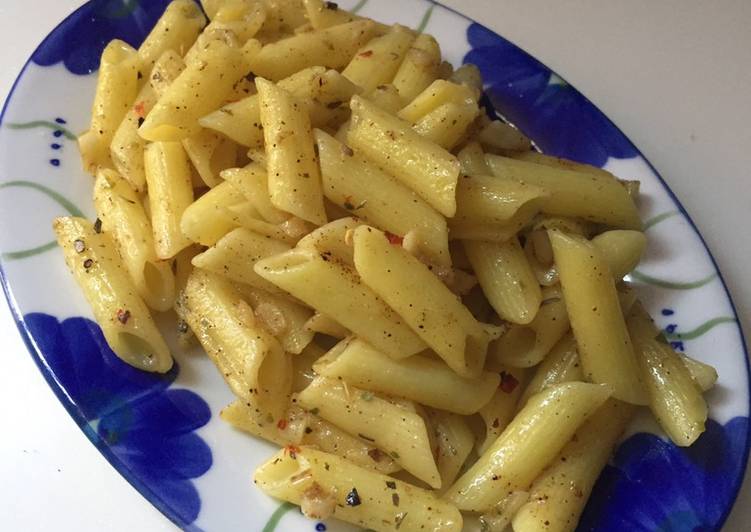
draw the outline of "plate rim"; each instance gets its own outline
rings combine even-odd
[[[123,479],[127,482],[149,503],[171,522],[182,529],[197,530],[195,522],[186,526],[169,510],[169,506],[133,473],[111,450],[108,445],[99,445],[97,437],[86,430],[88,421],[75,403],[71,401],[51,370],[46,364],[19,308],[0,259],[0,285],[19,333],[28,351],[45,381],[63,407],[86,437]],[[452,7],[446,5],[437,0],[418,0],[440,7],[473,24],[477,24],[504,40],[557,76],[585,98],[588,104],[597,110],[613,128],[620,132],[634,148],[637,154],[646,164],[698,238],[716,273],[731,309],[744,357],[747,386],[749,390],[748,399],[749,411],[751,415],[751,364],[749,349],[735,303],[718,263],[703,235],[683,204],[651,162],[625,132],[597,105],[575,85],[517,43],[491,28]],[[4,122],[6,112],[20,81],[39,50],[49,36],[54,33],[66,22],[97,0],[87,0],[69,13],[49,31],[36,46],[24,63],[7,93],[0,111],[0,128]],[[738,482],[733,486],[731,500],[718,520],[716,530],[721,530],[737,503],[749,464],[749,457],[751,453],[751,428],[747,428],[744,446],[743,459]]]

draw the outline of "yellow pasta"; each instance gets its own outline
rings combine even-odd
[[[309,119],[300,105],[284,90],[265,80],[259,78],[255,81],[259,91],[260,119],[264,129],[268,176],[268,185],[271,203],[279,209],[288,212],[317,225],[323,225],[327,221],[323,203],[320,173],[313,147],[313,138]]]
[[[142,70],[148,71],[165,51],[172,50],[182,55],[192,46],[207,21],[197,4],[191,0],[175,0],[170,3],[149,34],[138,49],[138,56]]]
[[[350,332],[344,327],[328,316],[317,311],[305,324],[305,328],[313,332],[324,334],[331,337],[341,339],[349,336]]]
[[[415,355],[405,359],[396,360],[384,354],[358,338],[350,338],[341,342],[315,363],[314,369],[319,374],[333,379],[337,378],[366,389],[412,400],[425,405],[460,414],[471,414],[476,412],[488,402],[498,387],[500,379],[497,373],[484,372],[478,379],[468,379],[460,377],[439,360],[427,356]]]
[[[345,77],[362,88],[364,92],[370,91],[381,85],[391,82],[396,74],[406,53],[414,39],[412,32],[403,26],[395,25],[388,33],[373,39],[357,51],[352,59],[342,72]]]
[[[529,487],[533,481],[562,449],[581,424],[598,409],[610,396],[610,388],[606,386],[581,383],[566,383],[549,388],[531,398],[501,435],[468,471],[464,473],[446,493],[445,498],[462,510],[483,511],[488,510],[507,493]]]
[[[438,410],[430,410],[428,414],[435,433],[437,448],[437,465],[443,487],[447,488],[453,483],[470,454],[474,446],[474,435],[462,416]]]
[[[438,532],[458,532],[462,530],[462,516],[452,504],[436,497],[433,493],[388,476],[363,469],[336,456],[306,447],[281,450],[258,469],[254,477],[255,483],[269,495],[301,505],[303,513],[311,518],[322,519],[330,515],[362,527],[381,528],[386,523],[391,527],[407,530],[432,530]],[[399,502],[398,507],[394,503],[395,497]],[[355,505],[353,501],[363,502]],[[430,512],[423,511],[429,507]]]
[[[384,233],[368,226],[361,226],[354,231],[354,257],[355,265],[364,282],[404,319],[407,324],[459,375],[471,378],[479,376],[484,364],[489,337],[472,315],[453,294],[425,265],[401,248],[391,244]]]
[[[552,244],[568,315],[576,339],[585,376],[594,382],[607,383],[614,388],[614,398],[635,404],[646,404],[647,398],[640,376],[637,362],[619,302],[613,278],[605,259],[595,246],[583,238],[551,230],[549,234]]]
[[[136,293],[135,287],[122,263],[115,244],[110,235],[104,232],[97,232],[90,222],[80,218],[65,217],[55,219],[53,226],[69,269],[82,289],[108,344],[116,355],[129,364],[145,371],[165,373],[173,366],[172,357],[145,304]]]
[[[476,441],[478,453],[482,454],[496,441],[514,417],[519,399],[525,387],[526,374],[525,369],[505,367],[495,367],[501,378],[500,385],[491,399],[479,412],[485,427],[484,434]]]
[[[110,147],[114,134],[137,96],[138,90],[138,74],[139,62],[136,50],[123,41],[112,40],[102,52],[95,95],[93,102],[89,129],[77,139],[84,169],[93,174],[99,166],[111,166]]]
[[[441,59],[440,47],[434,37],[424,33],[418,35],[407,52],[393,79],[393,83],[404,103],[412,100],[438,78]]]
[[[297,396],[297,403],[307,409],[313,411],[324,419],[367,442],[372,444],[388,454],[407,471],[435,488],[440,487],[441,482],[432,452],[425,421],[420,415],[370,392],[351,386],[347,386],[346,382],[319,377]]]
[[[448,103],[463,104],[475,104],[477,103],[475,94],[471,88],[465,85],[453,83],[449,81],[438,79],[432,83],[420,93],[407,105],[398,113],[398,117],[411,123],[416,123],[422,118],[443,105]]]
[[[491,151],[495,150],[529,152],[531,147],[531,143],[529,139],[517,129],[510,125],[497,120],[488,123],[477,135],[477,139],[483,146]]]
[[[638,263],[643,253],[646,246],[646,238],[644,233],[638,231],[620,230],[606,231],[592,239],[592,243],[598,248],[605,258],[608,263],[609,268],[614,278],[619,280],[634,269]]]
[[[228,212],[227,208],[245,201],[244,195],[228,182],[224,182],[209,191],[186,208],[180,221],[181,232],[192,241],[207,246],[214,245],[219,239],[237,226]]]
[[[366,100],[355,95],[349,104],[352,110],[352,123],[347,135],[348,144],[398,179],[404,184],[413,190],[444,216],[452,217],[456,210],[455,190],[459,173],[459,163],[455,157],[439,146],[423,138],[405,122],[385,112]]]

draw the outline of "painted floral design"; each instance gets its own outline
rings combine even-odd
[[[612,463],[605,468],[593,490],[591,497],[579,524],[578,531],[627,532],[673,532],[686,531],[701,532],[718,530],[732,505],[742,480],[747,456],[748,417],[736,417],[723,426],[710,419],[707,423],[706,431],[691,447],[681,448],[652,434],[638,433],[621,444]]]
[[[87,75],[98,69],[101,54],[108,42],[113,39],[121,39],[135,47],[140,45],[168,4],[170,0],[92,0],[84,5],[66,19],[45,39],[32,56],[32,61],[41,66],[50,66],[62,61],[69,71],[78,75]]]
[[[166,515],[180,526],[187,526],[197,518],[201,505],[199,495],[191,480],[202,475],[212,466],[212,454],[208,446],[194,431],[209,422],[211,415],[208,405],[199,395],[187,390],[170,388],[179,371],[177,364],[165,375],[150,374],[131,367],[124,363],[109,349],[98,325],[87,319],[77,317],[60,321],[46,314],[32,313],[24,316],[25,325],[43,358],[39,362],[50,369],[43,374],[55,381],[52,387],[87,435],[103,454]]]
[[[485,102],[535,141],[543,152],[603,167],[609,157],[628,158],[638,155],[637,150],[621,131],[584,96],[553,73],[541,63],[511,43],[479,24],[473,22],[467,30],[467,36],[471,49],[464,58],[464,63],[475,63],[481,71],[485,84]]]

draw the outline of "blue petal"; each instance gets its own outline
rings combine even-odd
[[[748,429],[748,417],[737,417],[723,426],[712,420],[708,420],[705,433],[690,448],[680,448],[651,434],[636,434],[625,441],[617,451],[612,465],[607,466],[598,480],[579,524],[579,531],[643,531],[716,530],[723,519],[735,496],[743,474],[743,462],[746,456]]]
[[[66,319],[61,323],[54,317],[40,313],[31,313],[24,316],[25,324],[51,374],[68,397],[69,406],[79,410],[85,419],[93,420],[103,416],[127,403],[168,387],[176,377],[178,371],[177,364],[167,374],[161,375],[140,371],[122,362],[109,348],[98,325],[91,321],[80,317]]]
[[[62,61],[71,73],[81,75],[89,74],[98,68],[101,54],[108,42],[114,39],[121,39],[135,47],[140,45],[168,4],[170,0],[92,0],[72,14],[45,39],[32,56],[32,61],[41,66],[49,66]]]
[[[551,71],[541,63],[514,45],[475,22],[467,29],[467,37],[472,49],[465,55],[464,62],[477,64],[485,80],[487,100],[495,112],[514,124],[537,143],[543,152],[599,166],[604,165],[609,157],[628,158],[638,155],[636,148],[592,103],[576,90],[551,75]]]

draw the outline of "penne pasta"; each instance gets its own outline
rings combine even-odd
[[[295,249],[285,253],[259,261],[254,268],[259,275],[313,308],[329,316],[345,327],[388,355],[397,358],[407,357],[425,349],[426,345],[383,300],[364,284],[355,271],[319,253],[303,249]]]
[[[238,226],[226,208],[242,203],[246,198],[229,182],[224,182],[210,190],[186,208],[180,220],[180,230],[191,241],[207,246],[213,246],[221,237]]]
[[[270,420],[260,415],[260,410],[253,407],[252,403],[246,403],[240,400],[236,400],[220,411],[220,418],[235,428],[241,430],[254,436],[281,446],[301,444],[305,433],[311,422],[311,416],[299,407],[292,407],[287,410],[282,419],[282,423],[276,420]]]
[[[441,479],[441,483],[444,488],[449,487],[454,481],[467,460],[474,446],[474,435],[462,416],[438,410],[430,410],[428,413],[435,435],[437,453],[437,466]]]
[[[451,102],[442,105],[421,118],[414,124],[413,129],[420,135],[446,149],[451,150],[464,138],[468,129],[480,112],[475,103],[461,104]]]
[[[476,447],[479,454],[483,454],[498,438],[514,417],[520,397],[525,388],[526,373],[524,369],[504,367],[495,367],[500,376],[500,384],[490,401],[480,409],[479,414],[484,424],[485,429],[482,437],[478,438]]]
[[[464,104],[477,104],[476,96],[473,90],[469,87],[465,85],[453,83],[439,78],[432,83],[420,93],[407,105],[398,113],[398,117],[413,124],[439,107],[447,103]]]
[[[614,178],[585,172],[573,171],[487,154],[486,161],[494,175],[506,179],[511,179],[543,188],[550,194],[541,201],[541,211],[553,215],[576,217],[618,228],[640,230],[641,224],[636,207],[624,187]]]
[[[647,399],[631,340],[628,333],[612,275],[605,259],[595,246],[583,238],[558,231],[548,231],[560,277],[562,290],[572,329],[578,345],[581,362],[586,378],[594,382],[610,384],[613,388],[613,397],[634,404],[645,404]]]
[[[305,328],[313,332],[323,334],[335,338],[342,339],[350,335],[350,331],[328,316],[317,311],[305,324]]]
[[[157,260],[151,225],[137,194],[123,178],[113,171],[99,169],[94,186],[94,203],[102,229],[113,237],[123,264],[129,275],[139,295],[150,308],[162,312],[172,308],[175,297],[175,280],[169,262]]]
[[[181,223],[184,213],[194,201],[189,162],[186,154],[180,143],[168,142],[153,142],[146,147],[144,155],[144,167],[149,193],[149,201],[154,240],[157,258],[168,259],[173,257],[181,250],[191,244],[190,239],[182,232]]]
[[[210,187],[214,187],[221,183],[220,172],[225,169],[236,166],[237,158],[237,145],[232,141],[215,132],[202,128],[198,133],[182,140],[182,144],[185,151],[204,184]]]
[[[531,398],[526,405],[485,453],[455,483],[443,496],[461,510],[472,511],[487,511],[506,494],[518,490],[526,490],[534,480],[563,448],[583,422],[593,414],[610,396],[609,386],[580,383],[566,383],[549,388]]]
[[[393,84],[404,103],[412,100],[438,78],[441,55],[440,47],[433,36],[421,33],[415,39],[407,51],[401,64],[393,79]]]
[[[626,230],[612,230],[600,234],[593,238],[592,242],[600,251],[607,262],[611,273],[616,280],[620,280],[627,274],[633,270],[639,262],[646,246],[646,237],[643,232]]]
[[[364,469],[336,456],[306,447],[281,449],[256,471],[254,481],[266,494],[301,505],[304,514],[313,519],[324,519],[331,515],[344,521],[366,528],[382,528],[386,522],[389,527],[400,528],[404,530],[432,530],[436,532],[458,532],[462,530],[462,516],[452,504],[436,497],[433,493],[388,476]],[[423,511],[429,507],[430,512]]]
[[[323,225],[327,221],[323,203],[320,172],[313,146],[312,132],[309,120],[304,110],[287,92],[262,78],[258,78],[255,83],[259,91],[260,119],[263,126],[266,149],[268,176],[268,185],[271,203],[280,210],[288,212],[317,225]]]
[[[420,355],[416,355],[400,360],[396,360],[384,354],[358,338],[351,337],[338,344],[314,364],[314,369],[318,374],[333,379],[340,379],[365,389],[411,400],[432,407],[464,415],[475,413],[489,401],[498,387],[500,379],[497,373],[483,372],[479,378],[471,379],[460,377],[438,359]]]
[[[109,346],[116,355],[128,364],[145,371],[164,373],[171,369],[173,362],[169,349],[153,321],[148,309],[139,296],[119,256],[115,243],[108,233],[97,231],[90,222],[81,218],[64,217],[55,219],[53,226],[67,265],[83,292]]]
[[[715,368],[692,358],[682,353],[678,353],[679,356],[694,380],[702,391],[705,392],[713,388],[718,378],[717,372]]]
[[[297,249],[306,249],[325,256],[330,260],[338,260],[350,268],[354,267],[353,249],[351,243],[347,244],[347,234],[362,224],[357,218],[351,217],[346,217],[331,222],[311,232],[300,240],[297,245]]]
[[[196,269],[189,277],[184,293],[184,318],[234,394],[247,403],[251,403],[253,409],[260,420],[270,415],[270,422],[276,422],[285,415],[292,382],[292,365],[290,356],[284,352],[277,340],[263,329],[258,323],[251,308],[232,287],[230,283],[211,273]]]
[[[172,0],[151,31],[138,49],[138,57],[142,71],[149,71],[162,54],[168,50],[172,50],[182,55],[191,47],[206,24],[206,20],[198,5],[193,0]]]
[[[393,26],[388,33],[374,38],[356,52],[341,74],[368,93],[380,85],[391,83],[414,39],[412,32],[407,28],[397,24]]]
[[[455,157],[439,146],[423,138],[405,122],[385,112],[366,100],[354,95],[350,103],[352,111],[352,122],[347,135],[348,144],[413,190],[435,209],[445,216],[452,217],[456,211],[455,193],[459,171],[459,163]],[[395,142],[400,146],[399,152],[394,152],[392,148]]]
[[[448,249],[448,232],[444,218],[414,192],[383,172],[346,146],[322,131],[316,129],[315,138],[318,149],[323,183],[323,192],[326,198],[367,222],[401,237],[410,233],[415,236],[419,250],[437,264],[447,266],[451,264]]]
[[[500,150],[504,153],[507,151],[519,151],[525,153],[529,152],[532,147],[530,140],[516,128],[506,123],[497,120],[493,120],[483,127],[477,135],[477,139],[481,145],[490,151],[496,151]]]
[[[461,172],[466,175],[481,176],[488,176],[492,175],[490,170],[485,161],[485,155],[480,144],[476,141],[470,141],[458,152],[457,156],[460,162]]]
[[[113,40],[107,45],[102,53],[97,81],[96,90],[93,102],[89,129],[77,139],[84,169],[93,175],[99,166],[111,167],[110,147],[115,133],[138,94],[138,77],[139,62],[136,50],[123,41]]]
[[[537,186],[491,176],[475,175],[464,175],[459,179],[456,194],[457,209],[455,217],[450,222],[453,230],[454,226],[460,224],[490,225],[508,223],[527,205],[537,205],[548,197],[548,193],[543,189]],[[525,222],[532,220],[530,216]],[[515,227],[514,232],[519,230]]]
[[[422,263],[399,246],[390,243],[385,234],[369,226],[361,226],[354,231],[354,260],[356,268],[364,283],[368,286],[399,314],[418,336],[446,362],[450,368],[463,377],[476,378],[482,373],[489,339],[487,333],[450,290]]]
[[[575,530],[581,514],[597,479],[606,464],[618,441],[632,417],[634,409],[631,405],[611,399],[603,404],[576,432],[573,438],[562,450],[560,454],[534,483],[529,491],[529,501],[518,510],[513,517],[513,531],[518,532],[563,532]]]
[[[389,455],[402,467],[411,474],[435,488],[440,487],[440,477],[432,454],[426,422],[419,414],[367,391],[351,386],[347,386],[346,382],[319,377],[297,395],[297,404],[363,440],[374,445]]]
[[[465,241],[465,250],[480,284],[488,300],[500,317],[513,323],[526,325],[532,322],[537,314],[542,300],[541,290],[517,238],[513,238],[504,243]]]
[[[555,345],[536,368],[534,374],[525,388],[518,402],[518,407],[522,408],[530,397],[549,387],[566,382],[579,381],[584,380],[584,374],[580,364],[576,341],[570,331],[559,341]]]

